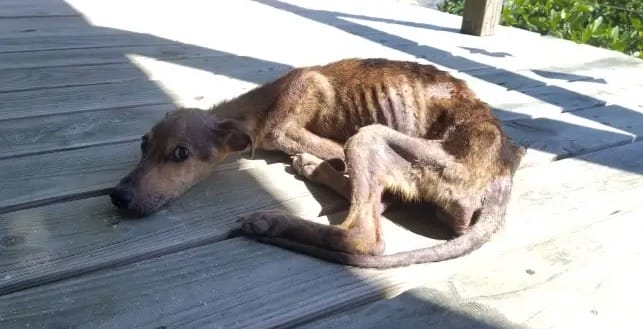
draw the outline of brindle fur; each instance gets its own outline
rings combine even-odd
[[[258,212],[242,218],[241,231],[259,240],[346,265],[382,268],[445,260],[466,254],[480,247],[502,224],[512,185],[513,174],[524,153],[524,149],[514,144],[503,132],[499,122],[486,104],[477,98],[464,82],[430,65],[382,59],[347,59],[325,65],[295,69],[278,79],[213,107],[210,111],[184,108],[171,112],[145,135],[145,145],[139,165],[120,182],[111,196],[115,205],[146,215],[178,196],[205,177],[230,154],[256,148],[281,151],[293,156],[293,168],[301,175],[314,182],[325,185],[350,200],[349,214],[340,225],[320,225],[280,212]],[[432,202],[440,207],[440,218],[450,225],[456,237],[436,246],[385,256],[380,216],[387,206],[381,199],[385,191],[397,193],[403,200]],[[171,159],[178,154],[177,147],[185,147],[190,155],[184,159]]]

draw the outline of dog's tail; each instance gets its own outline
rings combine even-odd
[[[345,265],[366,268],[378,268],[382,269],[406,266],[415,264],[444,261],[462,256],[478,249],[484,244],[491,239],[492,235],[501,227],[504,221],[504,214],[508,200],[509,191],[503,191],[498,199],[492,200],[483,206],[477,221],[462,235],[442,243],[430,247],[401,252],[388,255],[361,255],[329,250],[314,246],[277,238],[259,237],[259,241],[279,246],[294,251],[310,255],[328,261]]]

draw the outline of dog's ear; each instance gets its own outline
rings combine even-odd
[[[221,138],[223,145],[226,145],[230,151],[237,152],[243,151],[249,147],[251,152],[250,158],[254,158],[255,146],[255,135],[248,129],[247,129],[243,123],[234,119],[226,119],[217,123],[214,129],[215,135]]]

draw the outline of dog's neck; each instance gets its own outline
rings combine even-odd
[[[280,85],[279,81],[275,81],[259,86],[237,97],[220,103],[211,107],[210,111],[218,120],[227,119],[235,119],[240,121],[251,131],[255,134],[257,138],[261,138],[260,133],[262,120],[265,115],[272,107],[275,102],[279,92]]]

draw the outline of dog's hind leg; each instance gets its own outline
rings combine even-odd
[[[379,205],[385,189],[391,189],[398,192],[408,199],[421,199],[423,184],[433,184],[438,182],[426,181],[427,176],[423,176],[422,171],[441,172],[448,170],[462,170],[461,165],[451,155],[444,151],[440,142],[410,137],[385,126],[373,125],[362,129],[347,141],[345,148],[347,171],[350,182],[350,198],[351,204],[348,215],[341,224],[329,226],[302,220],[295,216],[283,213],[257,213],[247,216],[243,221],[242,230],[249,234],[281,239],[347,253],[377,255],[383,253],[384,249],[383,235],[381,230]],[[467,225],[471,219],[472,208],[462,205],[454,215],[463,217]],[[438,180],[432,176],[428,176],[429,180]]]

